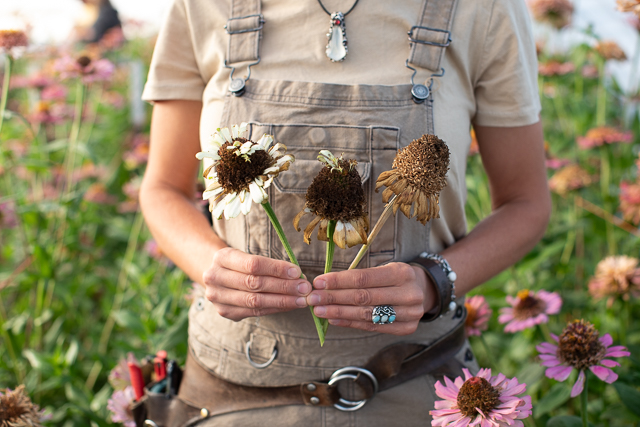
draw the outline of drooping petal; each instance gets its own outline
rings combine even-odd
[[[630,353],[625,346],[615,346],[607,349],[606,350],[605,357],[623,357],[630,356]]]
[[[363,243],[360,235],[357,231],[355,227],[349,222],[345,222],[346,234],[346,242],[348,247],[352,247],[359,244]]]
[[[591,372],[593,372],[599,379],[608,383],[612,383],[616,380],[618,376],[610,369],[603,366],[590,366],[589,368]]]
[[[320,222],[318,229],[317,238],[318,240],[327,242],[329,241],[328,234],[328,225],[329,221],[326,219],[322,219]]]
[[[333,235],[333,239],[334,243],[338,245],[341,249],[345,249],[346,245],[346,228],[343,222],[341,221],[337,221],[336,224],[335,230]]]
[[[555,379],[559,381],[565,381],[569,376],[573,368],[570,366],[561,365],[555,367],[549,368],[544,372],[547,377]]]
[[[251,209],[252,205],[252,199],[251,197],[247,195],[242,203],[241,208],[241,213],[245,215],[249,213]]]
[[[212,216],[216,219],[221,219],[222,215],[223,215],[226,204],[224,203],[224,199],[217,203],[211,212],[212,212]]]
[[[225,207],[224,212],[225,219],[231,219],[236,217],[240,214],[241,210],[241,202],[239,197],[237,197],[237,193],[232,195],[235,196],[227,202]]]
[[[219,156],[217,151],[206,151],[204,152],[199,152],[195,155],[198,160],[201,160],[205,158],[209,158],[214,160],[215,161],[220,160],[220,156]]]
[[[210,140],[210,143],[214,146],[219,149],[226,141],[224,139],[220,134],[216,133],[214,134],[213,134]]]
[[[211,190],[206,190],[203,194],[202,196],[203,200],[207,200],[212,197],[216,196],[223,192],[225,190],[221,187],[219,187]]]
[[[231,133],[228,128],[220,128],[222,129],[218,129],[218,131],[225,140],[230,143],[234,141],[233,140]]]
[[[580,372],[576,382],[572,388],[571,392],[571,396],[572,398],[578,396],[583,391],[585,379],[585,375],[584,370],[580,370]]]
[[[267,199],[267,194],[261,186],[259,185],[254,181],[249,184],[249,188],[251,197],[253,201],[254,202],[258,204],[264,203],[262,202]]]
[[[317,216],[315,216],[305,229],[304,232],[304,236],[303,238],[305,243],[310,244],[310,237],[313,230],[321,220],[321,217]]]

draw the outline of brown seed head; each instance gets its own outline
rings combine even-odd
[[[574,9],[572,3],[568,0],[533,0],[528,3],[532,14],[535,19],[541,22],[545,22],[558,29],[565,27],[570,23],[572,14]]]
[[[25,32],[20,30],[0,30],[0,48],[4,49],[5,51],[9,51],[13,48],[18,47],[26,47],[28,44],[28,40],[27,36]]]
[[[34,405],[24,391],[25,385],[21,385],[16,389],[11,391],[7,388],[4,392],[0,392],[0,427],[19,427],[23,426],[36,427],[41,427],[39,409],[38,405]]]
[[[217,178],[226,193],[238,192],[244,189],[248,189],[250,183],[258,177],[262,176],[264,171],[275,164],[277,161],[264,150],[258,150],[250,155],[250,162],[241,156],[236,155],[236,150],[230,150],[226,147],[233,145],[227,142],[218,150],[218,154],[221,158],[216,165],[215,170],[217,174]],[[244,138],[237,138],[233,140],[242,143],[249,141]]]
[[[445,142],[434,135],[423,135],[420,139],[414,140],[406,147],[400,150],[393,161],[393,167],[397,169],[401,177],[407,180],[411,186],[422,191],[428,196],[437,195],[446,185],[446,175],[449,168],[449,150]]]
[[[624,52],[616,42],[611,40],[604,40],[597,43],[595,47],[596,51],[606,60],[610,60],[610,59],[622,61],[627,59],[626,55]]]
[[[596,365],[604,358],[605,352],[605,347],[599,340],[599,333],[591,323],[583,320],[575,320],[567,325],[560,336],[557,355],[560,360],[580,370]]]
[[[472,377],[464,382],[458,393],[457,402],[458,408],[463,415],[474,418],[479,414],[476,408],[480,410],[486,415],[499,404],[500,391],[492,386],[486,379],[478,377]]]
[[[76,59],[76,61],[83,69],[90,65],[92,61],[90,57],[85,55],[82,55]]]
[[[513,311],[514,317],[519,320],[522,320],[537,316],[537,315],[545,311],[546,306],[545,302],[527,290],[523,290],[518,293],[519,300]]]
[[[316,215],[322,218],[332,220],[348,221],[365,216],[366,202],[361,178],[355,167],[357,162],[353,160],[341,160],[337,161],[341,169],[334,169],[325,165],[308,188],[306,195],[307,207]]]

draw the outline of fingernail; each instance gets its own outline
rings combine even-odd
[[[296,268],[293,267],[288,269],[288,276],[291,278],[296,278],[300,277],[300,274],[297,268]]]
[[[326,287],[326,281],[322,279],[317,279],[319,280],[314,281],[314,285],[315,289],[325,289]]]
[[[314,308],[314,311],[317,316],[324,316],[326,313],[326,308],[323,306],[318,306]]]
[[[296,305],[303,307],[307,306],[306,298],[302,297],[300,297],[296,299]]]
[[[309,304],[311,305],[315,305],[319,304],[321,299],[319,295],[315,294],[311,294],[308,298]]]
[[[301,282],[297,287],[298,292],[303,295],[306,295],[311,292],[311,287],[309,283],[307,282]]]

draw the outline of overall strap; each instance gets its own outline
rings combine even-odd
[[[408,60],[408,64],[416,67],[429,69],[437,73],[440,72],[440,64],[446,48],[451,42],[451,31],[457,0],[424,0],[418,25],[412,27],[409,32],[410,48],[410,54]]]
[[[226,31],[229,35],[229,40],[226,61],[226,65],[231,67],[236,66],[243,62],[248,62],[255,63],[259,61],[259,41],[261,36],[264,18],[261,12],[261,0],[231,0],[231,17],[225,26]]]

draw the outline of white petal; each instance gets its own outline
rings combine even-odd
[[[252,204],[252,200],[251,197],[246,197],[242,203],[241,206],[241,213],[245,215],[249,213],[251,209]]]
[[[273,176],[272,176],[263,184],[263,188],[265,189],[269,188],[269,187],[273,181]]]
[[[210,140],[211,144],[212,144],[218,148],[219,148],[226,142],[222,136],[220,134],[216,133],[214,134],[213,134]]]
[[[233,142],[233,137],[232,139],[231,133],[228,128],[221,128],[223,129],[218,129],[219,132],[227,142]]]
[[[253,143],[252,141],[246,141],[240,148],[240,152],[243,154],[247,154],[251,150]]]
[[[250,191],[252,200],[256,203],[261,203],[267,198],[267,194],[266,193],[262,188],[262,187],[258,185],[254,182],[253,182],[249,184],[249,186]]]
[[[294,162],[294,157],[291,155],[286,155],[277,160],[276,165],[278,166],[282,166],[284,163],[289,162]]]
[[[239,197],[237,197],[237,194],[233,194],[234,197],[229,201],[227,202],[225,207],[224,212],[225,219],[231,219],[236,217],[240,214],[241,210],[241,202]]]
[[[273,137],[270,135],[264,134],[256,143],[265,149],[273,142]]]
[[[247,191],[245,190],[241,190],[239,194],[239,198],[241,203],[244,203],[246,195],[247,195]]]
[[[212,190],[208,190],[204,192],[203,193],[203,200],[208,200],[208,199],[217,195],[224,191],[222,187],[220,187]]]
[[[267,174],[279,172],[280,168],[278,165],[277,165],[269,168],[265,169],[264,174]]]
[[[239,134],[239,128],[237,124],[236,124],[231,127],[231,132],[233,139],[238,138]]]
[[[204,152],[200,152],[196,153],[196,157],[199,161],[205,158],[209,158],[215,160],[219,160],[220,156],[218,155],[217,151],[206,151]]]
[[[224,211],[225,205],[224,200],[222,200],[217,203],[212,211],[212,216],[216,219],[220,220],[222,216]]]
[[[243,137],[246,132],[248,127],[248,123],[246,122],[242,122],[239,127],[239,137]]]

